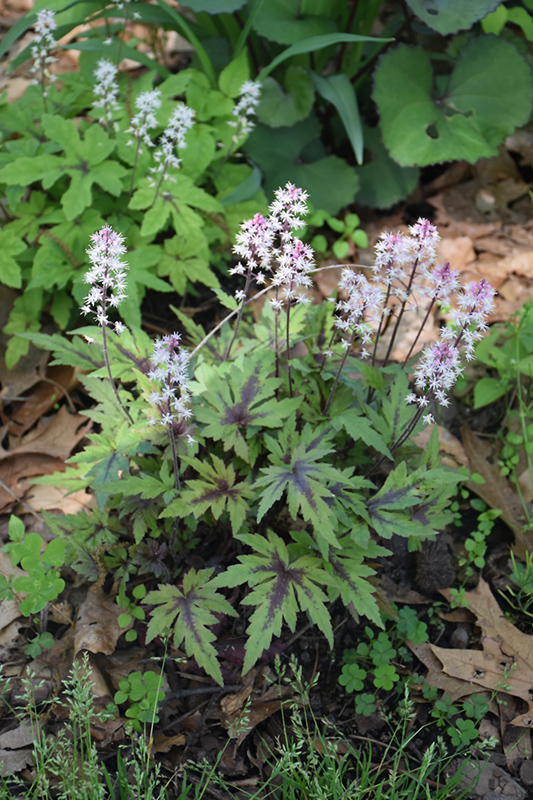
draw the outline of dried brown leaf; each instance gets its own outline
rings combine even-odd
[[[465,595],[469,608],[476,616],[478,625],[482,631],[481,642],[483,650],[457,650],[442,648],[432,645],[431,650],[441,663],[444,671],[448,676],[464,681],[467,685],[484,688],[493,692],[505,692],[519,698],[527,703],[529,711],[512,718],[511,724],[522,727],[533,727],[533,637],[518,630],[503,614],[487,583],[480,579],[477,589]],[[443,591],[444,596],[448,596],[447,592]]]

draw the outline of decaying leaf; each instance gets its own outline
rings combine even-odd
[[[512,530],[515,536],[513,551],[516,556],[524,560],[526,552],[533,552],[533,533],[529,531],[524,532],[523,527],[526,521],[520,499],[506,478],[501,475],[496,456],[489,442],[479,437],[467,426],[463,426],[461,430],[463,443],[472,471],[482,476],[485,482],[481,484],[470,482],[466,485],[488,504],[490,508],[502,510],[502,518]]]
[[[520,632],[503,614],[487,583],[480,578],[477,590],[465,594],[469,609],[476,615],[478,625],[482,631],[481,642],[483,650],[446,649],[431,645],[431,650],[438,658],[446,674],[474,686],[495,692],[504,692],[525,701],[528,706],[528,711],[513,718],[511,724],[522,727],[533,727],[533,636]],[[449,593],[445,590],[441,593],[450,600]]]
[[[118,623],[118,617],[122,613],[120,608],[113,599],[104,594],[101,590],[88,592],[86,600],[80,607],[75,631],[74,654],[86,649],[91,653],[103,653],[109,656],[114,652],[118,638],[127,628],[121,628]]]
[[[281,686],[277,684],[270,684],[264,680],[264,674],[253,669],[247,673],[245,683],[242,689],[236,693],[226,695],[221,701],[221,722],[228,731],[230,738],[236,739],[236,748],[240,745],[252,730],[260,723],[279,710],[285,701],[292,696],[293,692],[290,686]]]

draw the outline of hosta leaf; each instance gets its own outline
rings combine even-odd
[[[490,35],[469,40],[447,82],[444,92],[436,93],[430,53],[420,47],[399,46],[382,56],[374,74],[374,98],[379,110],[384,143],[395,161],[404,166],[422,166],[439,161],[463,159],[473,163],[480,158],[495,155],[499,143],[530,117],[533,96],[531,70],[525,60],[509,41]]]
[[[313,84],[307,71],[301,67],[289,66],[285,74],[283,88],[274,78],[266,77],[262,85],[261,100],[257,110],[257,117],[262,123],[271,127],[291,126],[297,122],[306,118],[311,111],[314,99],[314,93]]]
[[[233,587],[242,584],[255,587],[242,602],[248,605],[255,605],[256,609],[251,616],[247,632],[246,654],[243,666],[243,673],[248,672],[269,646],[273,636],[280,636],[283,622],[294,632],[299,609],[306,611],[311,619],[323,632],[332,647],[333,635],[329,613],[326,606],[327,598],[320,586],[331,581],[329,576],[321,567],[321,560],[309,554],[291,561],[283,539],[269,531],[267,538],[254,534],[238,536],[256,552],[252,555],[239,556],[240,565],[231,565],[228,570],[214,579],[213,585]]]
[[[307,191],[312,198],[320,198],[320,207],[334,216],[339,210],[352,202],[359,185],[355,169],[335,155],[319,155],[324,152],[319,140],[320,136],[320,126],[315,116],[311,114],[306,119],[288,128],[272,129],[260,124],[253,130],[243,148],[251,160],[261,168],[265,175],[264,189],[269,196],[288,180]],[[309,161],[302,157],[308,152],[307,146],[311,144],[316,145],[317,160]]]
[[[184,575],[182,588],[171,585],[159,585],[158,590],[150,592],[141,602],[154,605],[147,631],[147,643],[156,637],[169,631],[173,633],[173,644],[176,649],[184,643],[185,651],[189,657],[194,657],[199,665],[222,686],[223,681],[216,650],[212,643],[216,638],[210,627],[218,621],[215,614],[237,615],[231,605],[221,594],[217,593],[215,583],[210,580],[213,570],[209,569],[197,571],[191,569]]]
[[[501,0],[407,0],[407,4],[411,9],[426,25],[444,36],[462,30],[470,29],[473,24],[491,12],[500,4]]]
[[[375,208],[384,209],[388,208],[407,197],[414,191],[418,183],[420,172],[417,167],[402,167],[391,159],[381,140],[381,136],[376,128],[365,129],[364,139],[366,148],[372,155],[372,160],[356,170],[361,185],[357,195],[358,204]]]
[[[305,14],[301,13],[301,0],[270,0],[266,3],[261,3],[261,0],[255,0],[254,4],[258,10],[254,9],[253,28],[263,37],[282,44],[292,44],[307,38],[334,32],[335,24],[333,20],[323,16],[316,16],[309,13]]]
[[[196,12],[206,12],[210,14],[231,13],[241,8],[246,4],[246,0],[188,0],[183,5],[190,8]]]

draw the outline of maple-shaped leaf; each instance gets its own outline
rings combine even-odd
[[[343,473],[324,460],[334,449],[334,445],[331,441],[334,431],[323,426],[319,428],[306,424],[301,432],[296,430],[296,421],[293,415],[276,438],[269,436],[265,437],[265,443],[270,453],[271,466],[261,469],[262,477],[256,480],[254,487],[262,488],[257,518],[259,522],[271,506],[286,492],[289,510],[294,520],[299,514],[315,527],[319,542],[323,543],[323,554],[327,554],[327,545],[338,546],[335,530],[337,525],[333,507],[334,495],[331,486],[348,485],[349,481]]]
[[[447,649],[431,645],[431,651],[438,657],[446,674],[453,677],[478,686],[493,692],[504,692],[524,700],[529,710],[511,720],[511,724],[521,727],[533,727],[533,636],[521,632],[505,616],[487,584],[481,577],[476,590],[465,594],[468,609],[477,616],[477,624],[482,630],[481,642],[482,650]],[[449,601],[451,597],[448,589],[440,591]]]
[[[375,570],[363,562],[365,558],[373,558],[390,555],[389,551],[370,539],[367,548],[363,548],[344,537],[342,549],[336,551],[329,557],[326,567],[334,579],[334,591],[330,591],[330,596],[333,601],[338,595],[356,620],[362,615],[370,619],[379,627],[383,627],[382,621],[378,605],[374,596],[375,588],[368,579],[375,575]]]
[[[256,606],[247,629],[248,637],[242,673],[248,672],[269,646],[273,637],[281,634],[283,621],[294,633],[298,610],[306,611],[311,619],[325,635],[331,647],[333,646],[333,634],[329,613],[326,606],[327,598],[320,586],[330,583],[330,578],[323,568],[321,559],[309,554],[292,560],[287,547],[281,538],[270,531],[266,538],[256,534],[245,534],[237,537],[253,549],[253,554],[239,556],[240,564],[231,566],[212,581],[215,586],[233,587],[244,584],[255,588],[242,600],[244,604]]]
[[[197,571],[191,568],[183,577],[182,588],[168,584],[160,585],[157,590],[148,593],[142,602],[154,606],[148,626],[146,641],[150,642],[156,637],[171,631],[174,648],[179,648],[183,643],[186,654],[190,657],[194,657],[197,662],[219,685],[224,685],[216,650],[212,643],[217,638],[209,628],[219,621],[215,614],[238,616],[230,604],[216,589],[214,581],[210,580],[213,570],[207,569]]]
[[[367,510],[371,526],[379,535],[389,539],[394,534],[408,538],[413,542],[417,539],[426,539],[437,534],[450,520],[450,513],[447,508],[446,503],[452,490],[461,479],[453,470],[440,469],[434,470],[423,467],[408,472],[406,461],[401,461],[389,475],[380,490],[367,501]]]
[[[204,224],[203,216],[192,209],[198,209],[205,212],[215,214],[222,212],[222,207],[217,199],[199,187],[195,186],[193,180],[182,172],[176,178],[176,183],[166,186],[164,191],[156,195],[156,188],[147,184],[142,186],[134,194],[128,208],[137,209],[149,209],[144,212],[141,236],[153,238],[158,232],[167,228],[172,220],[173,230],[179,235],[190,236],[195,229],[201,230]]]
[[[126,169],[119,162],[107,159],[115,148],[115,143],[99,125],[92,125],[87,128],[83,140],[73,121],[57,115],[45,114],[41,117],[43,129],[49,140],[59,145],[64,155],[41,155],[20,158],[0,169],[0,180],[10,185],[26,185],[41,179],[44,190],[48,189],[64,176],[68,176],[70,180],[69,188],[61,194],[61,203],[67,220],[75,219],[92,204],[92,185],[97,184],[105,191],[114,196],[120,195],[123,189],[122,179],[126,174]]]
[[[232,365],[225,362],[215,367],[203,364],[195,372],[195,382],[191,387],[192,394],[201,394],[201,402],[194,407],[196,418],[207,426],[202,429],[202,435],[223,442],[225,452],[233,447],[237,455],[249,464],[251,460],[248,441],[263,428],[277,428],[301,404],[301,398],[276,399],[275,393],[281,383],[280,379],[269,377],[274,370],[273,354],[266,357],[264,353],[248,355],[245,363],[244,358],[238,358]]]
[[[337,389],[329,414],[332,426],[338,431],[344,429],[355,442],[362,440],[367,446],[392,459],[392,456],[381,432],[375,429],[366,416],[361,416],[360,410],[354,407],[354,395],[346,386],[341,386]]]
[[[189,457],[181,458],[196,470],[200,476],[198,479],[190,479],[186,481],[180,497],[168,505],[160,516],[165,517],[179,516],[184,517],[191,513],[197,518],[207,511],[211,512],[214,518],[218,520],[225,509],[229,513],[233,534],[237,534],[245,520],[249,505],[249,500],[255,495],[250,485],[243,481],[237,482],[235,470],[231,464],[226,465],[218,456],[211,455],[212,465],[205,461]]]

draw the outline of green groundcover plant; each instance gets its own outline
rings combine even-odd
[[[97,404],[86,413],[96,424],[88,445],[71,459],[72,464],[63,475],[40,479],[72,490],[91,486],[99,509],[74,516],[47,516],[52,532],[66,544],[60,559],[89,580],[98,580],[104,565],[122,586],[120,604],[130,623],[133,617],[143,624],[144,614],[132,614],[138,597],[146,613],[146,641],[170,634],[175,647],[180,647],[218,682],[223,682],[214,627],[237,615],[238,601],[248,619],[242,669],[247,672],[282,632],[283,623],[294,631],[299,613],[305,613],[333,645],[330,604],[339,599],[357,620],[361,614],[381,626],[370,561],[389,554],[386,543],[393,535],[405,537],[411,549],[436,536],[453,517],[449,501],[461,476],[439,464],[436,429],[423,452],[411,441],[441,407],[483,332],[494,294],[485,280],[461,287],[449,264],[435,265],[438,232],[429,222],[420,219],[408,235],[384,234],[378,243],[372,276],[346,268],[331,303],[311,305],[305,296],[315,268],[312,249],[297,236],[307,212],[306,193],[289,183],[277,192],[266,217],[259,212],[242,224],[234,251],[239,260],[231,270],[239,287],[233,296],[217,293],[230,314],[208,334],[178,311],[190,345],[176,332],[153,343],[142,331],[131,331],[117,316],[129,292],[125,240],[107,224],[93,235],[88,254],[91,266],[85,277],[89,290],[81,310],[97,322],[72,336],[32,334],[32,340],[54,352],[55,362],[81,367],[81,384]],[[402,319],[408,314],[417,314],[421,325],[405,364],[392,363],[391,356]],[[446,306],[449,318],[437,342],[414,356],[421,331],[435,303]],[[34,549],[20,540],[9,547],[18,562]],[[265,298],[259,318],[247,314],[253,291],[254,304]],[[140,581],[150,589],[144,598],[130,591]],[[194,568],[185,567],[188,552],[200,555]],[[458,292],[457,306],[449,309],[450,293]]]
[[[461,159],[474,163],[480,158],[494,156],[505,137],[529,120],[533,104],[530,45],[533,40],[532,0],[508,3],[491,0],[448,0],[431,4],[418,0],[354,3],[332,0],[194,0],[175,8],[166,2],[127,2],[38,0],[36,8],[57,11],[57,36],[69,35],[68,47],[82,51],[82,71],[104,51],[116,66],[125,56],[155,71],[164,82],[170,77],[164,54],[164,32],[176,31],[191,45],[193,68],[202,76],[207,108],[217,117],[215,93],[221,89],[226,98],[237,98],[242,84],[249,79],[261,86],[261,95],[255,96],[258,125],[243,146],[250,169],[246,191],[251,198],[263,177],[268,195],[288,179],[321,199],[321,208],[334,215],[356,198],[362,204],[385,208],[408,196],[418,184],[421,166]],[[32,55],[36,60],[35,76],[44,82],[53,76],[50,31],[44,31],[39,44],[27,48],[15,58],[15,65]],[[151,52],[162,55],[156,60],[139,47],[139,38],[127,34],[127,23],[140,21],[150,32]],[[15,25],[0,46],[0,56],[36,19],[34,9]],[[69,84],[81,100],[82,84],[76,79]]]

